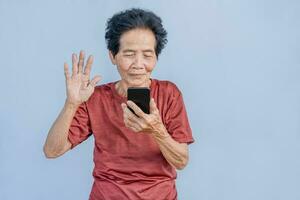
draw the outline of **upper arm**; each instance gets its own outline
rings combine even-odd
[[[164,123],[167,129],[170,134],[177,142],[189,144],[193,143],[194,141],[192,134],[192,131],[189,122],[187,113],[181,92],[179,90],[174,84],[169,91],[169,98],[166,111],[165,110],[164,119]]]
[[[92,133],[90,118],[88,112],[86,103],[85,102],[81,104],[77,110],[77,111],[74,116],[68,131],[68,141],[65,148],[66,148],[67,151],[69,147],[70,148],[72,149],[79,144],[88,138]]]

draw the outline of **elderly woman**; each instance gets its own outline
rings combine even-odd
[[[47,158],[56,158],[85,140],[93,134],[95,139],[94,156],[95,167],[93,171],[94,183],[90,195],[90,200],[108,199],[121,200],[125,199],[136,200],[144,199],[155,200],[170,200],[177,199],[175,180],[177,176],[176,169],[181,170],[187,165],[189,156],[188,149],[188,144],[194,142],[188,120],[186,111],[181,93],[174,83],[151,78],[151,74],[156,65],[158,57],[167,41],[167,33],[163,27],[160,18],[151,12],[140,9],[131,9],[116,14],[108,20],[105,35],[110,58],[120,74],[121,80],[97,86],[101,76],[96,76],[90,81],[90,73],[94,57],[89,56],[84,67],[85,53],[81,51],[79,57],[75,54],[72,55],[72,75],[68,70],[66,62],[64,66],[66,80],[67,96],[64,107],[49,131],[44,147],[44,152]],[[127,91],[128,87],[148,87],[150,91],[150,114],[145,114],[133,101],[127,101]]]

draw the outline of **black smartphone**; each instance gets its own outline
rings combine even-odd
[[[149,106],[150,102],[150,89],[145,87],[129,87],[127,91],[127,99],[132,101],[138,106],[139,106],[144,113],[149,114],[150,114],[150,110]],[[134,112],[130,107],[129,109],[134,113]]]

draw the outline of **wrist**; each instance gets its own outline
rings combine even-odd
[[[159,140],[163,140],[169,137],[170,137],[170,136],[165,127],[162,123],[159,127],[158,126],[154,132],[153,130],[153,134],[155,138]]]
[[[69,100],[66,100],[64,106],[66,109],[71,110],[75,110],[75,112],[78,108],[80,104],[76,104],[68,101]]]

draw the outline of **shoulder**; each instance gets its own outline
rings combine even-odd
[[[167,80],[163,80],[153,79],[155,87],[159,88],[159,90],[163,91],[169,94],[169,95],[176,96],[181,95],[181,92],[179,88],[174,82]]]
[[[111,91],[111,89],[115,82],[111,82],[107,83],[99,85],[96,86],[95,89],[94,93],[104,92]]]
[[[95,86],[93,94],[91,96],[88,101],[90,103],[97,101],[98,103],[99,99],[99,98],[103,98],[107,97],[110,98],[112,94],[112,87],[114,86],[114,82],[108,82],[110,83],[106,83],[99,85]]]

